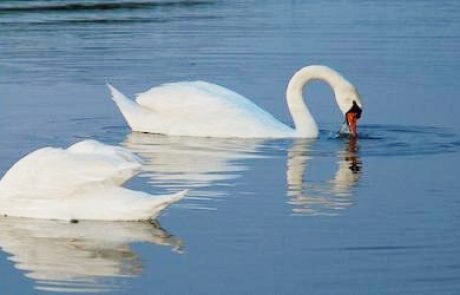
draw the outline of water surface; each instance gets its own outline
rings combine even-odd
[[[98,0],[40,1],[1,1],[0,6],[0,175],[23,155],[44,145],[65,146],[84,138],[94,138],[110,144],[118,144],[132,150],[146,161],[141,173],[127,186],[157,194],[191,188],[189,198],[167,210],[156,224],[82,222],[78,224],[10,218],[0,219],[0,287],[6,294],[40,294],[78,292],[118,294],[306,294],[456,294],[460,288],[459,181],[460,170],[458,112],[460,108],[458,78],[460,39],[460,5],[454,0],[430,1],[200,1]],[[315,63],[328,65],[342,72],[358,88],[365,105],[358,141],[335,137],[343,119],[326,84],[314,82],[306,90],[306,99],[322,130],[319,140],[249,140],[172,137],[130,132],[110,98],[104,83],[111,82],[131,97],[157,84],[181,80],[205,80],[220,84],[248,97],[286,123],[292,124],[283,98],[288,79],[301,66]]]

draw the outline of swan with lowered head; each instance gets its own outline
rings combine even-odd
[[[289,82],[286,93],[287,104],[294,122],[295,129],[284,124],[246,98],[237,93],[218,85],[202,81],[169,83],[158,86],[138,95],[136,101],[129,100],[120,92],[112,86],[108,85],[111,91],[112,97],[129,125],[133,131],[145,132],[181,136],[219,137],[262,138],[283,138],[294,137],[314,138],[318,136],[318,127],[303,99],[303,88],[310,80],[324,80],[332,87],[339,108],[345,116],[350,133],[353,137],[357,136],[356,124],[362,112],[362,101],[354,86],[336,71],[326,66],[313,65],[304,67],[295,73]]]
[[[46,147],[35,151],[25,156],[9,169],[0,181],[0,215],[9,216],[67,220],[103,220],[134,221],[154,219],[169,205],[182,199],[185,195],[185,191],[170,195],[154,196],[144,192],[130,190],[120,186],[134,175],[140,167],[140,159],[126,149],[103,144],[94,140],[84,140],[65,149]]]

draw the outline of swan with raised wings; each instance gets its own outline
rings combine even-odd
[[[235,92],[221,86],[203,81],[179,82],[160,85],[138,95],[136,101],[126,98],[122,93],[112,86],[108,85],[111,91],[112,97],[132,130],[136,131],[181,136],[260,138],[286,138],[293,137],[316,138],[319,132],[317,125],[303,99],[303,89],[310,80],[324,80],[332,87],[338,107],[344,115],[351,136],[357,137],[357,121],[360,117],[362,110],[362,101],[354,86],[340,74],[327,66],[317,65],[304,67],[295,73],[288,83],[286,94],[287,103],[296,128],[292,128],[278,120],[248,99]]]
[[[47,147],[35,151],[25,156],[9,169],[0,181],[0,214],[6,216],[24,217],[67,220],[104,220],[133,221],[154,219],[169,205],[178,201],[184,197],[185,191],[170,195],[154,196],[144,192],[132,190],[122,187],[122,184],[135,175],[140,167],[140,159],[129,151],[123,148],[106,145],[94,140],[85,140],[71,146],[66,149]]]

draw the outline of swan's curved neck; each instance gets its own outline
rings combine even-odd
[[[338,73],[330,68],[323,66],[314,65],[305,67],[296,72],[290,80],[287,89],[286,96],[288,107],[295,125],[296,135],[300,137],[318,137],[318,128],[316,123],[303,99],[303,89],[308,82],[312,80],[323,80],[329,84],[334,91],[336,99],[337,101],[338,97],[337,93],[342,89],[352,86],[350,82],[349,82]]]

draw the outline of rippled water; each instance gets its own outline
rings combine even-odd
[[[99,292],[123,294],[306,294],[456,294],[460,288],[459,181],[460,170],[458,112],[460,108],[458,78],[460,39],[460,5],[455,1],[185,1],[116,0],[118,1],[0,1],[0,171],[1,175],[24,154],[44,145],[65,146],[83,138],[94,138],[110,144],[121,144],[146,160],[141,174],[127,185],[153,194],[191,188],[190,196],[167,211],[155,224],[82,222],[77,224],[37,220],[0,218],[0,289],[7,294],[45,294],[51,292]],[[316,140],[249,140],[172,137],[130,132],[110,98],[104,83],[109,81],[131,96],[162,82],[200,79],[218,83],[243,94],[285,122],[291,122],[283,97],[289,76],[302,65],[324,63],[342,72],[360,91],[365,107],[359,130],[362,136],[356,141],[335,136],[343,120],[326,85],[314,82],[307,87],[306,98],[321,127],[321,137]]]

